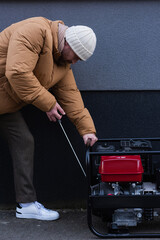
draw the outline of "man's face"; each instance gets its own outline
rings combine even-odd
[[[63,60],[64,61],[71,64],[75,64],[79,59],[80,61],[80,59],[74,52],[66,41],[65,42],[64,47],[62,51],[61,56]]]

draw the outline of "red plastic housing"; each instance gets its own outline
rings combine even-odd
[[[124,156],[101,156],[101,160],[99,168],[99,173],[101,174],[101,178],[102,182],[141,182],[142,180],[142,173],[144,172],[141,160],[141,157],[138,155],[126,155]]]

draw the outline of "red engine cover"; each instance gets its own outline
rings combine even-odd
[[[141,157],[138,155],[126,155],[124,156],[101,156],[101,160],[99,168],[99,172],[101,175],[101,180],[104,182],[141,182],[142,180],[142,173],[144,172],[141,160]]]

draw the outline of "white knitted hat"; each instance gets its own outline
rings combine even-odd
[[[78,25],[70,27],[67,29],[65,34],[66,40],[72,49],[75,53],[81,60],[86,61],[93,53],[95,49],[96,45],[96,36],[92,29],[86,26]]]

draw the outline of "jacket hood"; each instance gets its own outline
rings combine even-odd
[[[64,25],[64,22],[59,20],[55,21],[51,21],[50,23],[51,25],[51,29],[53,40],[53,56],[56,62],[57,60],[58,62],[58,60],[61,55],[61,54],[58,48],[58,24],[60,23]]]

